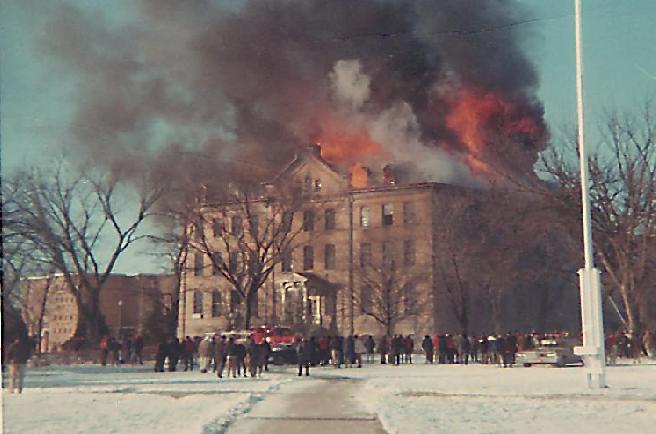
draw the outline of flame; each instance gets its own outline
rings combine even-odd
[[[321,143],[322,157],[331,162],[351,164],[355,162],[364,160],[373,156],[387,157],[386,153],[381,145],[372,139],[366,130],[350,128],[349,122],[341,121],[330,115],[325,115],[320,119],[321,128],[320,132],[311,137],[311,142]]]
[[[541,128],[539,122],[520,108],[514,105],[493,91],[481,91],[474,88],[461,88],[446,117],[446,126],[455,132],[460,142],[466,146],[467,152],[465,159],[470,168],[476,173],[484,175],[491,175],[492,171],[490,166],[485,160],[488,143],[487,138],[494,134],[509,137],[516,134],[522,134],[533,136],[540,134]]]

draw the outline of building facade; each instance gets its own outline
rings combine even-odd
[[[332,333],[379,334],[387,333],[426,334],[445,327],[452,321],[444,311],[437,293],[436,257],[441,254],[435,240],[441,227],[439,208],[467,200],[467,190],[457,186],[435,183],[408,183],[389,165],[378,175],[362,165],[355,165],[345,174],[322,159],[319,147],[313,144],[299,153],[268,188],[276,189],[276,182],[293,180],[307,197],[308,208],[296,210],[293,220],[294,227],[299,231],[289,258],[278,263],[256,296],[252,325],[284,325],[306,331],[321,330]],[[234,317],[238,311],[238,298],[228,281],[208,268],[202,253],[191,250],[188,255],[180,291],[179,335],[200,335],[239,326]],[[212,214],[224,204],[205,203],[201,212],[208,217],[203,219],[208,224],[213,221]],[[226,256],[218,242],[215,255]],[[205,230],[211,239],[212,230]]]
[[[176,301],[178,286],[176,277],[172,275],[144,274],[125,275],[112,273],[103,288],[100,297],[100,308],[111,335],[116,337],[138,333],[142,334],[150,316],[157,309],[170,309]],[[22,281],[22,289],[27,301],[23,311],[23,317],[28,327],[28,331],[31,336],[40,337],[39,345],[42,352],[50,352],[58,350],[75,335],[80,321],[78,303],[65,280],[64,276],[59,273],[47,276],[28,277]]]

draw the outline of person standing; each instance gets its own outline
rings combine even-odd
[[[425,363],[429,363],[432,364],[433,362],[434,354],[434,350],[433,343],[430,337],[431,336],[426,335],[423,340],[422,343],[422,350],[424,351],[425,355]]]
[[[134,357],[135,363],[139,363],[139,364],[143,365],[143,352],[144,344],[143,339],[140,335],[136,335],[133,343]]]
[[[405,362],[408,363],[412,364],[412,355],[414,351],[414,341],[410,335],[408,335],[403,341],[403,345],[405,358]]]
[[[355,337],[354,335],[354,346],[355,362],[357,362],[357,367],[360,368],[362,367],[362,354],[364,354],[367,350],[364,342],[364,338],[356,335]]]
[[[31,344],[27,338],[18,338],[9,346],[6,356],[9,363],[10,393],[17,393],[21,394],[23,389],[23,384],[26,371],[27,362],[31,354],[32,349]]]
[[[187,335],[182,345],[183,353],[183,357],[185,366],[184,371],[188,370],[193,371],[193,366],[194,362],[193,359],[195,347],[193,340]]]
[[[330,347],[332,363],[335,368],[341,368],[340,358],[341,360],[341,345],[338,336],[332,336],[330,342]]]
[[[155,372],[164,372],[164,366],[165,360],[168,355],[168,345],[165,339],[162,339],[159,343],[157,347],[155,358],[155,366],[154,368]]]
[[[368,364],[372,364],[374,362],[375,344],[373,337],[373,336],[369,335],[366,340],[365,343],[366,350],[367,356],[366,361]]]
[[[213,352],[214,358],[214,370],[217,374],[218,378],[222,378],[222,376],[226,360],[227,354],[227,350],[226,337],[224,336],[219,337],[214,344]],[[234,351],[234,342],[232,342],[231,351]],[[228,372],[228,377],[230,374],[230,369]]]
[[[355,361],[355,345],[354,336],[350,335],[346,338],[345,347],[345,368],[350,368]]]
[[[314,344],[313,340],[309,340],[305,338],[297,345],[298,372],[298,376],[302,376],[303,366],[305,369],[305,375],[309,377],[309,369],[312,361],[314,357]]]
[[[177,367],[178,362],[180,357],[181,350],[181,346],[179,341],[177,337],[173,337],[169,344],[168,357],[169,355],[169,372],[175,372]]]
[[[109,346],[108,337],[103,335],[100,339],[99,344],[100,353],[101,357],[101,364],[102,366],[106,366],[109,352]]]
[[[211,336],[206,336],[199,344],[198,348],[199,354],[199,368],[201,373],[207,373],[209,369],[210,361],[212,358],[214,347],[213,349],[212,340]]]
[[[382,336],[380,340],[378,345],[378,349],[380,356],[380,360],[381,364],[386,364],[387,362],[388,346],[388,337],[386,336]]]
[[[225,357],[227,365],[228,370],[227,374],[229,378],[231,374],[233,378],[237,378],[237,351],[235,341],[233,337],[230,337],[224,348],[222,357]],[[215,348],[215,359],[216,357],[216,350]],[[218,363],[218,360],[215,360],[215,363]],[[218,377],[221,378],[221,376]]]

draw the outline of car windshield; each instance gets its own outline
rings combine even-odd
[[[278,329],[274,329],[272,333],[275,336],[281,336],[290,335],[291,333],[291,329],[287,328],[276,328]]]

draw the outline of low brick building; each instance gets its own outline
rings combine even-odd
[[[175,301],[178,289],[177,280],[174,275],[144,274],[125,275],[112,273],[102,290],[100,300],[100,309],[104,316],[110,333],[115,336],[138,333],[142,334],[149,318],[155,309],[170,309]],[[58,351],[62,345],[73,337],[79,324],[79,315],[78,304],[63,276],[59,273],[48,276],[38,276],[25,278],[20,284],[27,301],[23,310],[23,317],[28,327],[28,332],[33,336],[40,336],[40,348],[42,352]]]

